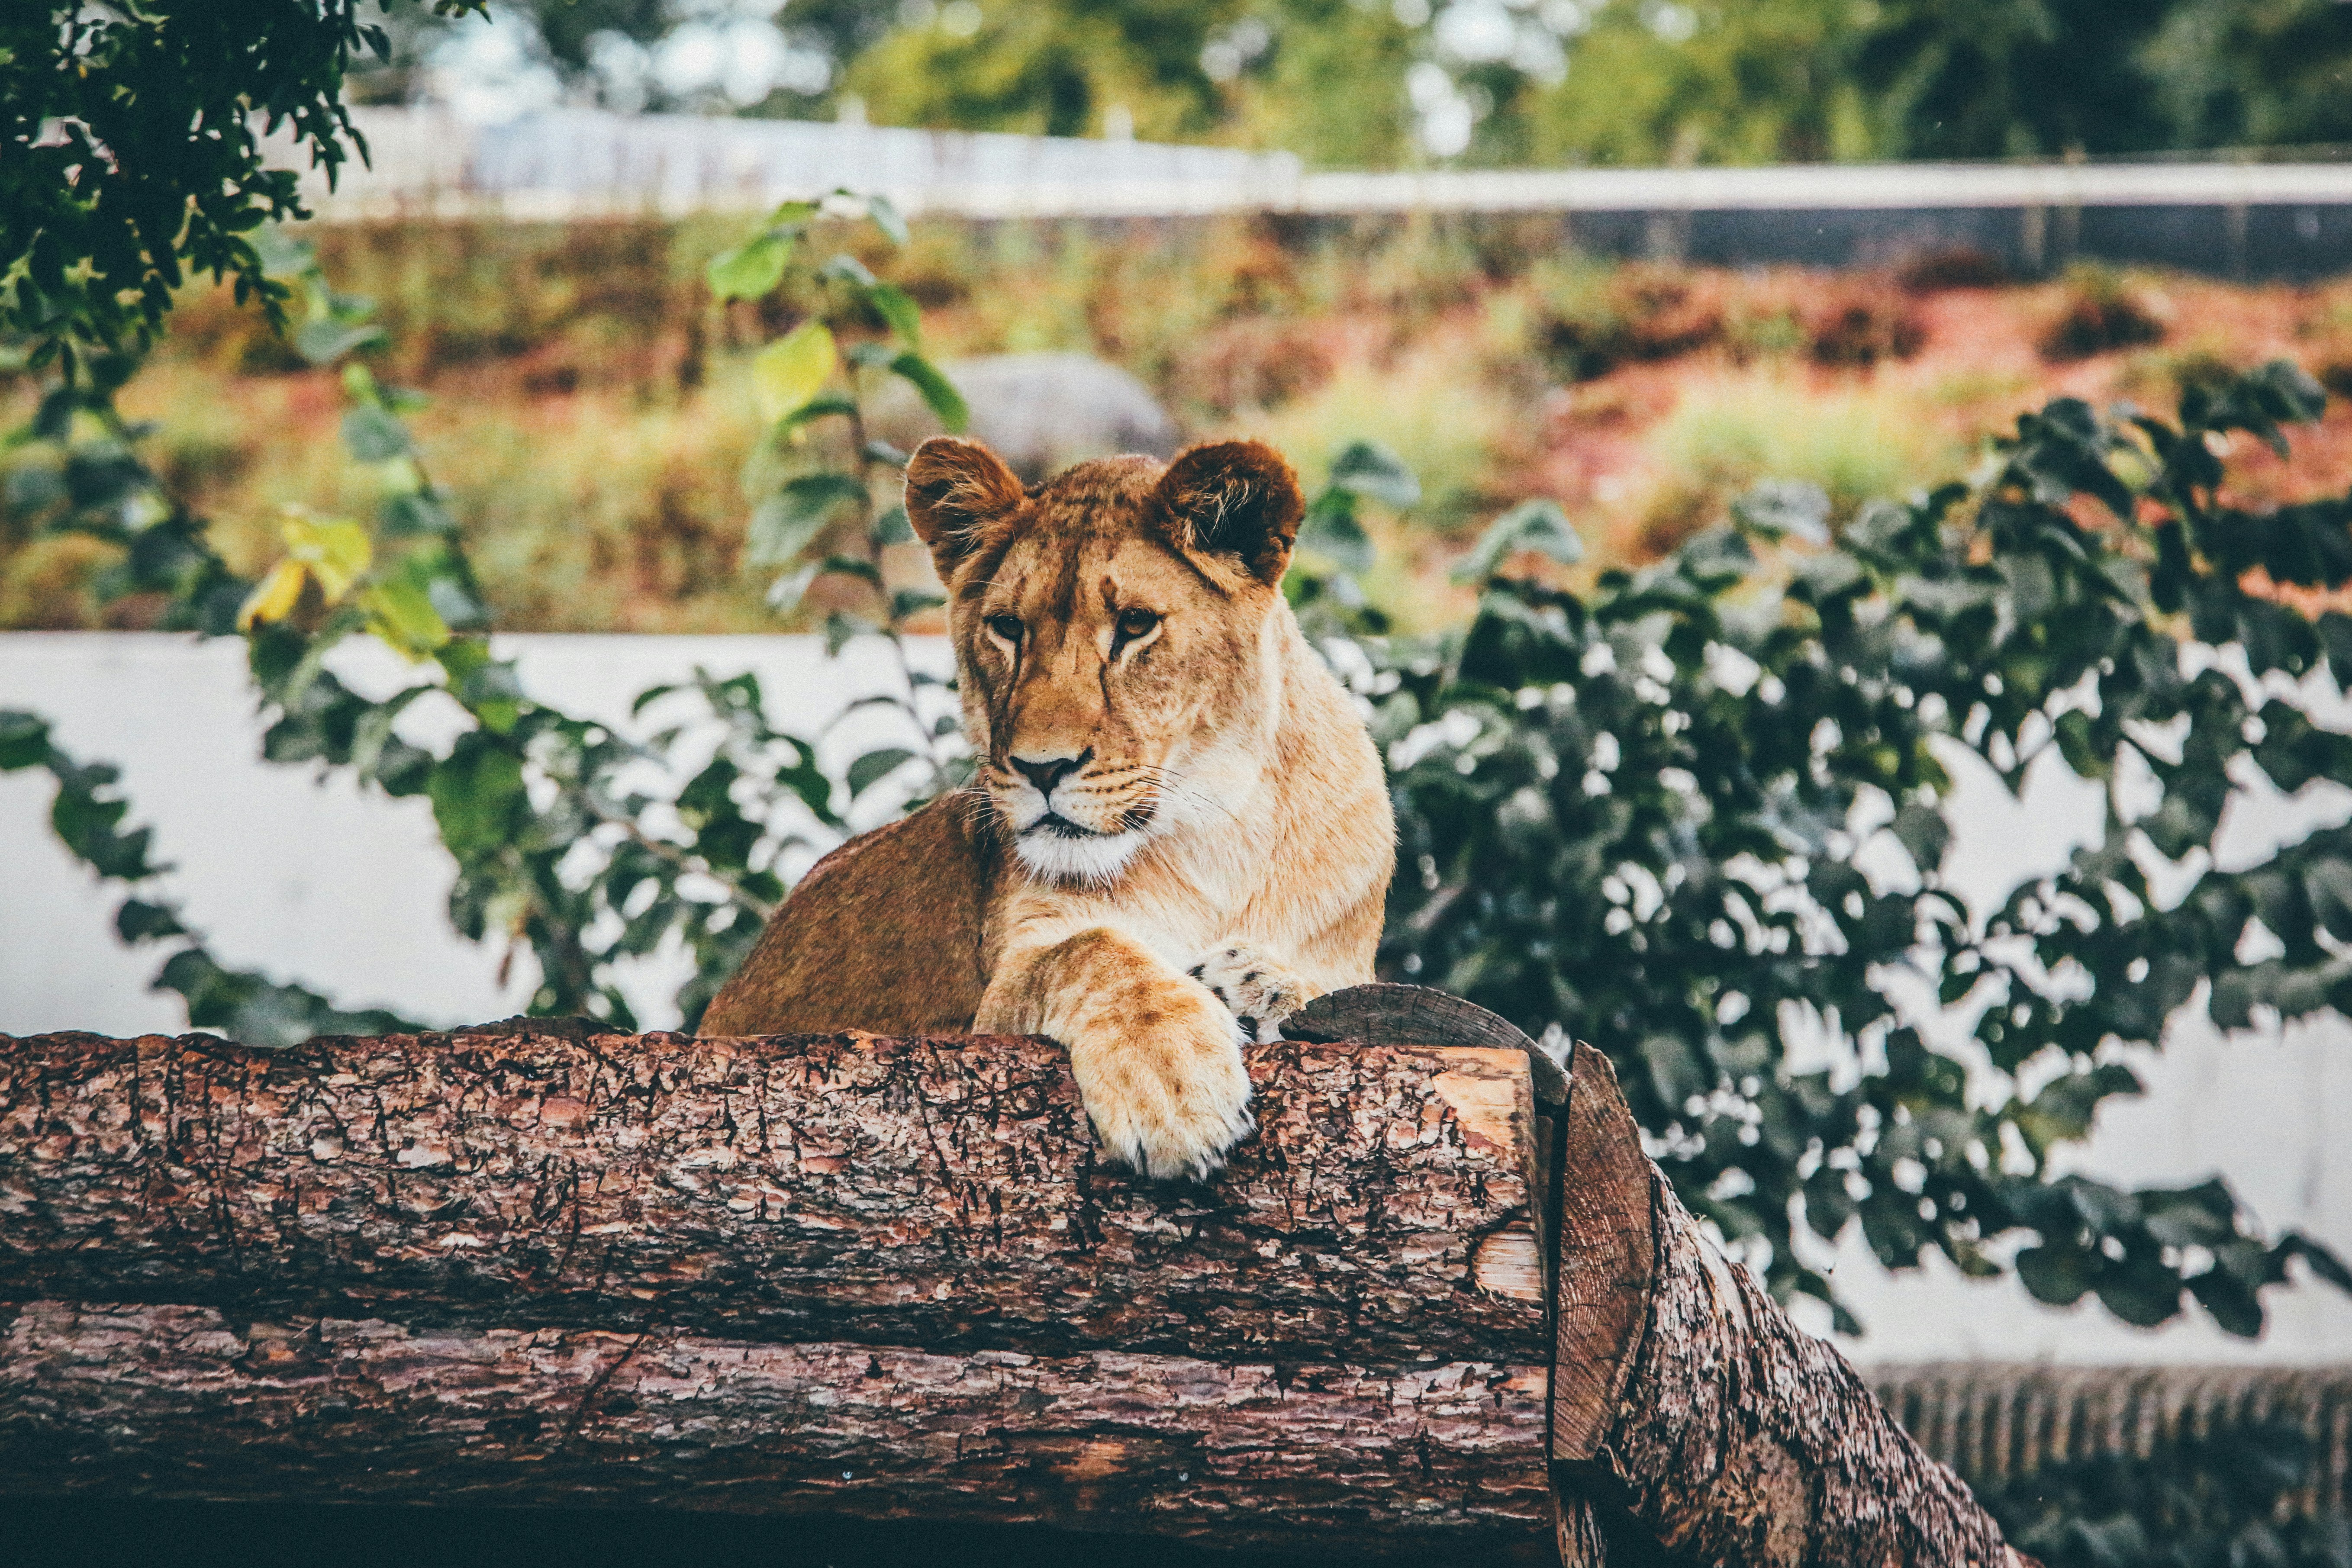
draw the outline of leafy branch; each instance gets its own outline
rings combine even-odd
[[[388,1010],[341,1010],[313,990],[226,966],[212,952],[205,937],[185,925],[183,906],[162,890],[170,866],[153,860],[153,829],[123,826],[130,806],[119,791],[120,770],[110,764],[80,762],[55,745],[47,723],[28,711],[0,710],[0,773],[38,769],[49,773],[55,784],[49,820],[58,842],[103,880],[121,884],[129,890],[115,910],[114,929],[125,944],[172,946],[152,984],[182,995],[192,1027],[221,1030],[235,1038],[261,1046],[289,1046],[320,1033],[387,1033],[420,1027]]]
[[[921,695],[947,683],[914,667],[904,641],[911,623],[944,605],[925,567],[911,584],[888,575],[887,551],[915,540],[899,496],[908,456],[868,435],[865,403],[880,379],[895,376],[908,383],[951,434],[966,429],[969,414],[960,392],[923,353],[919,310],[908,295],[845,251],[814,264],[807,258],[812,227],[829,211],[863,214],[894,244],[905,244],[905,224],[886,199],[836,190],[822,200],[786,202],[746,244],[713,258],[706,274],[715,299],[756,300],[779,294],[814,305],[801,322],[755,355],[751,373],[769,432],[749,468],[761,494],[751,517],[748,560],[778,572],[766,596],[778,614],[802,613],[821,584],[838,591],[823,621],[828,651],[836,654],[855,637],[884,638],[898,679],[888,691],[852,705],[851,712],[879,706],[897,713],[909,732],[909,744],[870,751],[850,765],[845,780],[854,797],[918,760],[928,769],[918,800],[957,787],[968,773],[955,717]]]
[[[333,181],[346,158],[367,152],[341,100],[341,83],[357,56],[390,54],[384,27],[361,19],[368,0],[260,0],[241,5],[158,5],[22,0],[0,14],[0,333],[29,342],[32,364],[58,363],[69,382],[85,354],[144,345],[165,319],[174,292],[192,273],[233,280],[238,300],[252,300],[276,321],[288,297],[253,238],[263,225],[308,217],[295,173],[265,165],[262,138],[283,132]],[[484,13],[484,0],[433,0],[436,16]]]
[[[826,843],[845,826],[814,744],[771,726],[755,677],[709,677],[642,693],[633,716],[666,699],[697,699],[721,739],[708,761],[685,773],[682,721],[641,743],[534,699],[489,639],[490,620],[447,497],[435,485],[405,419],[424,399],[382,384],[356,357],[380,342],[368,300],[333,291],[306,248],[263,237],[273,276],[302,316],[293,342],[314,363],[341,365],[345,450],[376,482],[375,515],[367,521],[289,512],[279,528],[285,553],[254,584],[236,577],[208,542],[205,524],[167,492],[138,453],[145,430],[122,419],[113,399],[135,362],[100,355],[89,374],[52,387],[16,441],[47,458],[21,464],[16,491],[47,530],[88,532],[121,549],[103,592],[163,595],[166,626],[245,638],[252,677],[267,705],[266,759],[341,770],[392,796],[424,795],[458,869],[449,914],[462,934],[530,953],[541,973],[530,1009],[635,1024],[615,979],[617,963],[682,946],[696,968],[679,1000],[689,1026],[784,895],[783,858]],[[902,459],[865,441],[855,368],[870,365],[947,388],[912,349],[904,296],[842,257],[820,279],[851,347],[836,354],[833,327],[814,316],[759,356],[763,395],[789,394],[775,419],[774,453],[791,465],[778,495],[831,494],[822,523],[847,519],[866,542],[862,559],[835,542],[819,568],[880,586],[882,549],[894,541],[892,514],[876,512],[871,489]],[[927,605],[917,590],[889,594],[873,623],[837,611],[830,647],[867,630],[887,637],[908,684],[887,699],[918,724],[926,720],[899,632]],[[403,656],[416,678],[381,700],[353,691],[332,670],[334,650],[353,637],[373,638]],[[853,762],[846,783],[852,802],[918,753],[944,779],[953,765],[931,721],[919,752],[887,747]],[[858,437],[845,472],[804,437],[813,419],[836,414]],[[462,721],[457,739],[438,752],[415,742],[404,715],[428,704]],[[797,241],[822,216],[813,203],[785,209]],[[817,397],[843,364],[853,368],[839,394]],[[881,312],[888,333],[871,331],[857,312]],[[877,204],[876,220],[895,233],[896,217]]]
[[[1888,1268],[1910,1268],[1932,1247],[1971,1275],[2015,1269],[2035,1296],[2063,1305],[2090,1293],[2130,1323],[2162,1322],[2192,1299],[2232,1333],[2259,1331],[2262,1296],[2294,1262],[2351,1288],[2344,1265],[2306,1237],[2266,1237],[2223,1183],[2130,1192],[2056,1170],[2058,1151],[2088,1136],[2102,1103],[2141,1088],[2126,1059],[2200,994],[2221,1028],[2351,1003],[2352,829],[2325,829],[2240,872],[2212,868],[2210,847],[2243,763],[2290,792],[2352,767],[2352,741],[2198,659],[2180,634],[2243,648],[2252,679],[2352,669],[2352,618],[2290,608],[2280,588],[2336,592],[2352,580],[2352,497],[2257,512],[2230,504],[2220,453],[2246,435],[2284,450],[2286,426],[2317,417],[2323,395],[2299,370],[2275,363],[2216,394],[2191,392],[2174,422],[2063,400],[2022,418],[1983,480],[1869,507],[1835,539],[1818,492],[1769,487],[1655,567],[1606,572],[1581,595],[1516,563],[1575,555],[1563,519],[1523,508],[1481,544],[1486,594],[1467,633],[1430,645],[1368,645],[1376,733],[1391,755],[1404,852],[1382,958],[1389,973],[1452,988],[1538,1031],[1567,1027],[1608,1047],[1683,1196],[1782,1290],[1817,1295],[1849,1322],[1800,1231],[1832,1241],[1854,1225]],[[2015,789],[2036,755],[2052,747],[2073,772],[2112,786],[2105,840],[1979,914],[1944,880],[1954,762],[1970,754]],[[1946,1011],[1916,1017],[1895,1003],[1891,976],[1924,971]],[[1842,1065],[1801,1071],[1791,1064],[1790,1032],[1820,1035]],[[2257,963],[2238,956],[2257,928],[2284,950]]]

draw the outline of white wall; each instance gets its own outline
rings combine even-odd
[[[257,760],[258,728],[237,645],[160,636],[18,634],[0,637],[0,707],[30,707],[53,720],[59,744],[85,760],[120,763],[136,819],[157,826],[160,856],[178,865],[170,885],[225,961],[311,984],[346,1005],[384,1005],[444,1024],[483,1020],[520,1011],[530,987],[527,959],[503,988],[495,980],[500,954],[452,935],[442,909],[452,871],[422,800],[394,801]],[[2202,1021],[2177,1026],[2166,1050],[2143,1064],[2151,1093],[2107,1110],[2080,1163],[2088,1172],[2124,1183],[2190,1182],[2221,1171],[2272,1228],[2301,1227],[2352,1257],[2352,1026],[2335,1016],[2223,1041]],[[2246,1360],[2285,1363],[2340,1360],[2352,1353],[2352,1300],[2315,1285],[2273,1293],[2271,1331],[2251,1345],[2193,1320],[2149,1332],[2125,1328],[2090,1303],[2063,1313],[2034,1304],[2014,1282],[1969,1283],[1945,1266],[1891,1279],[1855,1241],[1838,1253],[1838,1283],[1870,1331],[1852,1350],[1872,1361],[1969,1356],[2097,1362]],[[0,1033],[79,1028],[119,1035],[183,1028],[177,997],[144,989],[157,959],[119,947],[107,926],[116,898],[96,887],[47,835],[46,776],[0,775]],[[813,638],[521,637],[507,639],[529,689],[568,709],[622,723],[630,696],[658,680],[756,668],[781,725],[805,733],[886,676],[869,661],[827,662]],[[1979,905],[2096,830],[2098,798],[2062,770],[2047,771],[2015,802],[1986,776],[1963,776],[1949,872]],[[2233,862],[2352,811],[2352,790],[2316,784],[2293,801],[2257,789],[2232,808],[2221,849]],[[676,1018],[659,1002],[678,976],[656,972],[636,985],[649,1026]],[[395,673],[362,657],[338,671],[362,687]],[[856,748],[847,734],[829,747],[837,755]]]
[[[0,707],[28,708],[50,719],[57,744],[80,761],[118,764],[132,817],[157,827],[156,858],[177,867],[165,884],[224,963],[308,984],[347,1006],[386,1005],[429,1023],[454,1025],[510,1016],[525,1007],[537,974],[526,951],[502,987],[496,980],[504,948],[475,946],[451,931],[445,905],[454,871],[423,798],[391,799],[307,764],[275,766],[258,761],[261,727],[238,642],[159,635],[26,633],[0,635]],[[144,989],[161,959],[115,943],[109,922],[121,890],[99,887],[47,834],[46,774],[0,774],[0,1033],[78,1028],[119,1035],[185,1027],[178,996]],[[525,636],[499,639],[500,654],[518,658],[527,689],[562,708],[641,734],[667,718],[659,708],[635,724],[627,709],[637,691],[705,669],[720,676],[756,671],[772,720],[788,731],[814,737],[854,698],[887,689],[891,667],[870,641],[828,661],[818,637]],[[382,696],[405,682],[399,663],[372,641],[341,647],[330,666],[354,689]],[[647,964],[629,990],[647,1028],[677,1024],[669,997],[690,971],[681,963]],[[820,747],[835,770],[888,726],[878,713],[841,726]],[[429,745],[445,716],[422,702],[404,715],[403,733]],[[943,645],[916,654],[943,670]]]

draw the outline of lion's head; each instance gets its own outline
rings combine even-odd
[[[948,587],[951,631],[968,731],[980,760],[979,781],[1030,874],[1055,881],[1105,882],[1116,877],[1150,838],[1223,814],[1264,768],[1283,701],[1282,657],[1290,623],[1279,589],[1303,510],[1297,478],[1277,452],[1255,441],[1196,446],[1166,465],[1137,456],[1083,463],[1029,490],[983,446],[942,437],[921,444],[908,467],[907,510]]]

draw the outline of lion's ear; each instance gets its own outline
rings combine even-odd
[[[978,546],[991,525],[1014,511],[1025,499],[1023,485],[1011,469],[983,445],[963,438],[942,436],[924,440],[910,457],[906,472],[905,503],[912,527],[931,551],[941,579],[949,579],[955,566]]]
[[[1157,485],[1154,496],[1180,545],[1197,552],[1234,557],[1244,569],[1268,586],[1280,583],[1305,510],[1297,478],[1287,461],[1271,447],[1251,439],[1196,446],[1177,456]]]

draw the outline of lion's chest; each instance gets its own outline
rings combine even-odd
[[[1265,853],[1236,845],[1227,855],[1202,865],[1195,856],[1171,865],[1166,858],[1145,856],[1112,887],[1098,889],[1062,888],[1028,883],[1009,888],[1000,904],[996,950],[1051,945],[1084,931],[1107,928],[1125,933],[1178,969],[1191,965],[1208,946],[1243,935],[1277,942],[1302,933],[1242,930],[1266,903],[1262,895],[1271,866]]]

